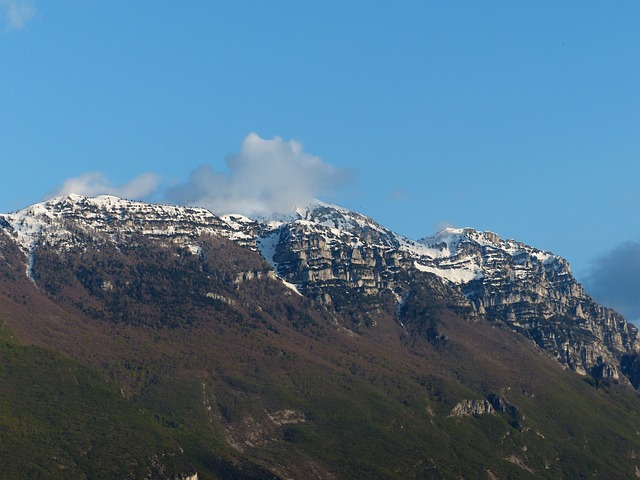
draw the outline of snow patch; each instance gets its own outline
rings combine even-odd
[[[278,264],[275,262],[274,257],[276,253],[276,249],[279,242],[280,236],[280,231],[272,231],[263,236],[260,236],[256,242],[259,252],[262,256],[274,269],[277,274],[278,270]]]
[[[460,284],[468,283],[474,280],[482,279],[484,277],[484,273],[478,269],[469,267],[451,268],[438,268],[422,264],[416,261],[414,265],[417,270],[424,272],[432,273],[453,283]]]
[[[35,258],[34,254],[35,248],[30,248],[29,251],[28,256],[28,260],[26,272],[26,276],[35,284],[34,267]]]
[[[288,288],[300,296],[303,296],[295,284],[288,282],[281,277],[278,276],[277,278]]]
[[[203,250],[202,247],[196,245],[186,244],[183,246],[188,249],[189,252],[193,255],[197,256],[201,255]]]

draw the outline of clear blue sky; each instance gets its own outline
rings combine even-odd
[[[441,225],[467,226],[495,232],[561,255],[571,262],[574,272],[602,301],[640,319],[640,277],[640,2],[552,1],[521,2],[361,1],[212,1],[0,0],[0,212],[12,211],[38,201],[70,184],[82,185],[93,171],[93,182],[109,191],[158,200],[181,198],[202,173],[219,187],[218,177],[235,178],[225,186],[241,186],[244,177],[233,169],[269,161],[269,155],[252,157],[247,138],[262,140],[262,151],[288,151],[336,170],[322,184],[310,185],[321,198],[362,212],[412,239],[431,234]],[[340,181],[339,189],[326,188],[332,178]],[[613,289],[612,278],[626,281]],[[623,299],[613,298],[627,288]]]

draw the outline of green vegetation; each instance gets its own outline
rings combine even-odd
[[[189,461],[181,453],[178,445],[162,427],[121,396],[117,386],[108,382],[105,376],[89,369],[57,353],[36,347],[19,345],[3,339],[0,343],[0,383],[2,390],[0,397],[0,478],[60,479],[79,478],[141,478],[148,475],[161,473],[159,465],[168,473],[189,470]]]

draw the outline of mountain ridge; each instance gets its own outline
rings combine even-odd
[[[368,217],[341,207],[318,201],[272,218],[259,220],[233,214],[218,216],[203,208],[129,201],[112,196],[87,197],[70,195],[38,203],[12,214],[0,215],[3,228],[10,230],[29,259],[39,243],[44,242],[63,249],[81,245],[88,238],[118,243],[120,236],[136,236],[169,240],[197,253],[200,247],[190,240],[204,234],[222,237],[259,252],[288,287],[326,303],[331,303],[331,292],[343,287],[355,289],[367,295],[378,294],[384,290],[394,292],[400,304],[411,283],[401,277],[416,271],[434,274],[460,290],[475,313],[507,323],[510,328],[530,338],[563,365],[580,373],[625,380],[625,372],[635,372],[640,343],[637,329],[614,311],[597,305],[572,276],[568,262],[560,257],[514,240],[504,240],[492,232],[480,232],[471,228],[446,228],[432,236],[413,241],[384,227]],[[640,386],[640,379],[629,373],[631,385]],[[29,277],[33,262],[29,260],[25,268]],[[574,322],[575,326],[567,330],[563,324]]]
[[[65,478],[65,472],[90,472],[93,478],[192,478],[204,479],[321,478],[563,478],[607,473],[610,478],[630,478],[636,470],[639,398],[631,387],[635,379],[634,332],[611,312],[589,301],[562,260],[474,230],[448,231],[426,245],[404,239],[367,218],[328,205],[286,221],[259,221],[238,215],[216,216],[202,209],[130,202],[111,197],[91,199],[74,195],[0,217],[0,373],[22,372],[0,404],[0,432],[23,432],[26,418],[38,426],[53,414],[48,405],[75,405],[90,420],[77,423],[62,445],[55,436],[63,427],[48,428],[50,443],[28,436],[20,436],[25,455],[0,454],[16,478]],[[127,442],[126,417],[154,434],[131,436],[141,443],[117,459],[108,455],[128,449],[110,442]],[[458,283],[416,266],[438,269],[442,274],[477,269],[483,275]],[[27,403],[20,400],[20,382],[36,370]],[[90,372],[93,380],[79,391],[74,382],[73,370]],[[99,422],[92,422],[94,395],[105,396]],[[39,406],[37,391],[48,392],[49,404]],[[102,377],[112,387],[106,391],[95,388]],[[51,457],[61,444],[64,456]],[[63,410],[70,423],[76,417]]]

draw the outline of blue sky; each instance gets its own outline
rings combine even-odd
[[[561,255],[571,262],[575,274],[600,301],[640,320],[640,237],[640,3],[636,1],[441,2],[431,1],[400,2],[212,1],[0,0],[0,149],[1,169],[0,212],[12,211],[73,188],[84,194],[113,193],[155,201],[218,201],[224,191],[224,208],[243,207],[257,184],[263,199],[283,193],[282,179],[298,186],[293,199],[311,195],[363,212],[396,231],[417,239],[448,225],[488,230]]]

